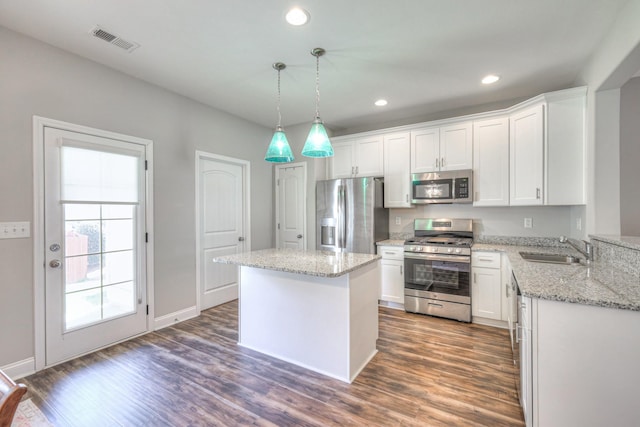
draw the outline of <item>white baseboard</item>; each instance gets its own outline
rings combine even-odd
[[[35,357],[31,357],[8,365],[0,367],[2,371],[15,381],[18,379],[35,373]]]
[[[195,306],[193,306],[188,308],[181,310],[159,317],[155,318],[154,323],[154,330],[158,330],[172,325],[192,318],[196,317],[200,314]]]
[[[389,301],[379,300],[379,306],[387,307],[390,308],[404,311],[404,304],[397,303]]]
[[[491,319],[480,317],[473,316],[472,319],[472,323],[495,327],[499,328],[508,329],[508,322],[504,321]]]

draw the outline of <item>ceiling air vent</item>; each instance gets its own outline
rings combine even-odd
[[[93,36],[103,40],[124,50],[130,53],[131,52],[140,46],[139,44],[127,41],[111,33],[100,27],[96,26],[91,32]]]

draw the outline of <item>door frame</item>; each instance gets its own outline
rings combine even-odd
[[[247,251],[251,251],[251,231],[250,226],[251,222],[250,167],[250,161],[216,154],[199,150],[196,150],[195,155],[195,247],[196,251],[195,255],[196,275],[196,310],[199,315],[201,312],[201,283],[200,276],[201,270],[200,253],[201,249],[200,236],[201,232],[200,221],[200,176],[201,172],[200,165],[200,160],[208,160],[233,164],[241,167],[243,178],[243,190],[244,198],[243,219],[242,224],[245,236],[245,247]]]
[[[145,201],[146,205],[145,226],[148,237],[148,242],[145,249],[146,255],[146,288],[148,308],[145,333],[152,331],[154,323],[154,285],[153,204],[153,141],[141,138],[37,116],[33,116],[33,140],[34,214],[33,235],[34,311],[34,367],[37,372],[47,367],[46,362],[45,269],[45,239],[44,162],[44,134],[47,127],[139,144],[145,146],[145,156],[147,168],[146,173]]]
[[[296,163],[277,164],[275,168],[275,181],[276,185],[275,196],[275,220],[274,227],[276,235],[275,238],[276,247],[279,247],[280,235],[280,231],[278,227],[280,216],[279,208],[280,194],[280,185],[279,187],[280,171],[283,169],[294,167],[302,167],[303,173],[303,219],[304,247],[305,251],[308,247],[307,222],[307,162],[298,162]]]

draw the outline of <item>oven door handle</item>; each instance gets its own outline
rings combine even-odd
[[[419,260],[438,261],[445,261],[464,263],[470,263],[470,257],[466,256],[445,255],[427,254],[416,254],[404,252],[404,258],[407,259]]]

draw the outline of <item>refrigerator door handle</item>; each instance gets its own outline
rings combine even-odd
[[[337,223],[338,221],[337,239],[336,246],[340,249],[344,249],[346,246],[346,202],[345,185],[338,185],[338,207],[337,205],[338,214]]]

